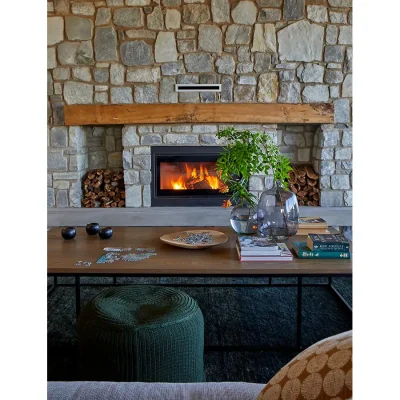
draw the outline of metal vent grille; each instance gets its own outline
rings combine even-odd
[[[221,84],[175,84],[175,91],[178,92],[221,92]]]

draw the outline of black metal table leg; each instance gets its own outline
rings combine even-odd
[[[301,344],[302,334],[302,277],[299,276],[297,279],[297,313],[296,340],[296,346],[300,351],[302,348]]]
[[[80,277],[81,276],[77,275],[75,277],[75,285],[76,309],[76,316],[77,318],[80,312]]]

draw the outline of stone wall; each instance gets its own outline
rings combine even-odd
[[[319,126],[311,147],[310,137],[315,127],[279,127],[282,152],[286,153],[296,162],[310,161],[321,175],[321,205],[351,205],[352,19],[351,0],[245,0],[239,1],[217,0],[115,0],[91,2],[56,0],[48,2],[48,171],[48,207],[79,207],[80,179],[107,143],[99,144],[96,128],[64,127],[63,104],[182,103],[217,102],[305,103],[314,102],[334,103],[336,124]],[[175,93],[174,83],[222,83],[222,93]],[[180,132],[178,125],[162,136],[162,140],[182,142],[187,132]],[[156,141],[162,127],[142,127],[151,130],[139,138],[144,141]],[[124,149],[123,158],[125,163],[129,145],[122,143]],[[119,151],[118,137],[114,137],[115,153]],[[211,136],[197,136],[197,141],[210,140]],[[143,187],[141,205],[147,205]],[[139,126],[135,134],[143,135]],[[197,135],[213,134],[205,131]],[[107,144],[111,150],[111,138]]]

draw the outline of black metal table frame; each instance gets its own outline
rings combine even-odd
[[[297,292],[296,301],[297,306],[296,319],[296,348],[280,348],[279,351],[286,350],[290,351],[302,349],[301,341],[302,335],[302,299],[303,295],[302,290],[303,287],[328,287],[346,310],[352,313],[352,307],[337,290],[332,283],[332,278],[345,277],[351,277],[352,273],[334,274],[273,274],[269,275],[265,274],[172,274],[148,274],[138,273],[120,274],[104,273],[78,274],[48,273],[48,276],[55,278],[53,284],[48,290],[48,295],[55,290],[58,286],[67,287],[75,287],[76,313],[78,317],[81,308],[80,301],[80,290],[81,286],[102,286],[106,287],[115,286],[119,286],[136,285],[136,283],[118,283],[117,278],[151,277],[156,278],[230,278],[268,278],[268,283],[261,283],[257,284],[253,283],[192,283],[152,283],[153,286],[186,287],[213,287],[217,288],[232,287],[297,287]],[[206,351],[265,351],[278,350],[260,346],[206,346]],[[81,283],[79,279],[92,277],[113,278],[113,283]],[[328,278],[328,283],[303,283],[303,278]],[[297,283],[272,283],[273,278],[297,278]],[[57,277],[75,277],[75,283],[58,283]]]

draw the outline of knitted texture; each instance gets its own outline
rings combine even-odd
[[[83,307],[79,316],[77,328],[81,359],[81,370],[82,378],[87,380],[110,381],[171,382],[200,382],[204,380],[203,365],[204,337],[204,322],[202,313],[195,300],[183,292],[172,288],[147,285],[133,285],[135,286],[117,287],[104,290]]]

